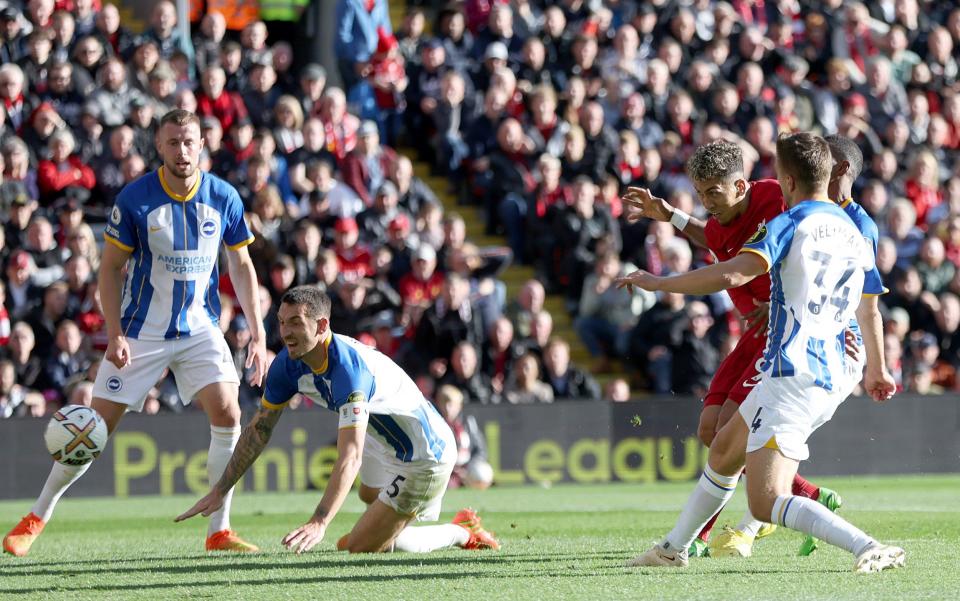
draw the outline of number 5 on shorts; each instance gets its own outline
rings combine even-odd
[[[393,482],[389,486],[387,491],[387,495],[391,498],[396,498],[399,493],[399,484],[407,479],[401,475],[397,475]]]

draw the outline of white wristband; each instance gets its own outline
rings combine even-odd
[[[669,222],[679,231],[683,231],[689,222],[690,220],[690,215],[679,209],[674,209]]]

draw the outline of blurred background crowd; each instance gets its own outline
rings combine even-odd
[[[89,402],[95,369],[106,342],[96,282],[102,228],[115,196],[126,183],[159,166],[152,136],[160,116],[173,107],[198,112],[206,145],[200,165],[237,187],[258,240],[252,245],[271,351],[281,350],[275,311],[282,293],[292,285],[315,284],[333,297],[332,329],[372,344],[402,364],[455,425],[458,436],[480,438],[460,412],[464,405],[559,402],[565,399],[623,399],[647,392],[699,395],[741,331],[741,321],[725,292],[701,298],[627,293],[612,286],[613,278],[639,267],[657,274],[683,272],[713,260],[666,222],[627,223],[619,197],[628,185],[646,187],[688,213],[704,216],[683,166],[695,146],[723,137],[742,145],[750,179],[771,178],[777,133],[806,129],[855,139],[866,159],[854,196],[874,218],[881,232],[877,263],[891,292],[882,298],[887,362],[901,389],[924,394],[958,389],[960,302],[960,9],[951,1],[883,0],[866,4],[836,0],[483,1],[404,7],[395,30],[386,0],[336,0],[331,69],[298,52],[305,0],[193,3],[191,35],[183,35],[174,3],[157,1],[142,32],[129,31],[116,6],[95,0],[33,0],[0,3],[0,416],[45,415],[66,402]],[[223,280],[221,325],[242,372],[249,329]],[[169,376],[151,392],[147,412],[185,410]],[[556,337],[545,296],[557,294],[574,324],[575,339]],[[510,295],[500,277],[513,263],[533,266],[536,276]],[[487,234],[502,236],[503,246],[478,246],[466,239],[467,222],[482,218]],[[583,345],[593,359],[591,366],[571,364],[571,345]],[[240,401],[246,408],[258,403],[259,391],[243,386]],[[417,177],[413,163],[425,163],[443,179]],[[593,373],[619,372],[603,390]]]

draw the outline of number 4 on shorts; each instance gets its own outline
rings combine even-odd
[[[763,407],[759,407],[751,423],[751,429],[752,433],[756,433],[762,425],[762,421],[759,417]]]

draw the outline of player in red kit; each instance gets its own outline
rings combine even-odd
[[[781,188],[776,180],[770,179],[748,182],[744,175],[742,151],[738,145],[725,141],[717,141],[699,147],[687,162],[687,172],[701,202],[711,216],[704,222],[672,207],[664,199],[653,197],[647,189],[629,188],[623,199],[631,222],[646,218],[669,222],[695,243],[710,250],[719,261],[731,260],[738,254],[744,243],[766,223],[787,209]],[[759,381],[759,367],[766,344],[767,313],[770,296],[770,277],[766,273],[743,286],[728,290],[731,300],[746,321],[744,331],[732,352],[722,361],[704,398],[697,436],[708,447],[720,429],[737,411],[749,392]],[[748,510],[735,529],[727,528],[707,545],[717,515],[707,523],[689,550],[689,556],[750,556],[755,538],[771,533],[775,527],[756,521]],[[817,500],[834,511],[841,505],[840,496],[834,491],[816,486],[798,475],[793,482],[793,494]],[[816,547],[807,543],[802,549]]]

